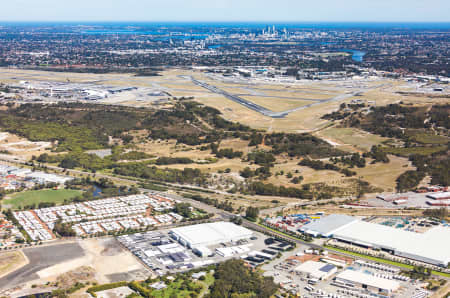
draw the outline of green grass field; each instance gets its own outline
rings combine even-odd
[[[71,199],[81,194],[83,192],[79,190],[64,189],[56,190],[37,190],[21,192],[16,194],[12,195],[10,199],[7,199],[2,202],[4,207],[9,207],[13,209],[17,209],[28,205],[35,204],[37,205],[42,202],[53,202],[57,204],[57,205],[63,203],[67,199]]]
[[[383,147],[382,149],[384,152],[396,155],[404,156],[406,157],[413,154],[426,155],[430,155],[437,152],[446,150],[447,146],[436,146],[432,147],[420,147],[400,148],[391,148]]]
[[[174,297],[175,294],[177,296],[175,297],[186,298],[196,296],[195,292],[183,287],[183,280],[178,280],[180,281],[174,281],[169,284],[168,284],[167,288],[166,288],[162,290],[153,290],[152,293],[153,297],[158,298],[169,298]],[[188,282],[192,288],[201,288],[203,287],[199,282],[189,281]]]
[[[448,143],[450,139],[446,137],[437,135],[426,134],[424,133],[422,134],[417,134],[413,136],[413,139],[418,142],[424,144],[446,144]]]

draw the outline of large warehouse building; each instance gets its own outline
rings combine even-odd
[[[337,214],[332,214],[311,223],[307,224],[300,228],[300,231],[311,235],[315,237],[319,236],[326,237],[331,237],[335,231],[356,221],[359,220],[352,216]]]
[[[319,280],[323,280],[327,279],[335,273],[337,272],[337,267],[331,264],[324,263],[322,262],[311,261],[307,261],[295,268],[294,271],[298,274],[304,275],[309,278],[314,278]]]
[[[191,248],[214,245],[226,242],[234,242],[252,237],[253,233],[251,230],[242,227],[229,222],[215,222],[213,223],[207,223],[175,228],[170,231],[171,236],[182,244]]]
[[[417,233],[394,228],[378,224],[375,224],[362,221],[358,222],[340,229],[333,234],[333,238],[343,241],[352,243],[366,247],[381,249],[389,252],[395,255],[412,259],[440,266],[447,267],[450,261],[450,228],[444,227],[436,227],[424,233]]]
[[[399,289],[400,285],[397,281],[387,279],[374,276],[370,274],[358,271],[350,270],[346,270],[336,275],[336,281],[346,284],[351,284],[358,287],[374,292],[389,294]]]
[[[447,267],[450,261],[450,228],[441,226],[435,227],[424,233],[418,233],[395,228],[383,225],[362,221],[352,217],[337,215],[331,215],[303,227],[305,233],[315,234],[333,238],[345,242],[365,247],[384,250],[398,256],[416,260],[439,266]]]

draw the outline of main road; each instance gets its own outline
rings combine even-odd
[[[341,254],[339,255],[350,256],[347,254],[326,248],[320,245],[304,241],[298,238],[290,236],[278,231],[266,227],[242,218],[242,226],[276,237],[286,240],[292,243],[307,245],[315,249],[320,249],[329,251],[335,254]],[[210,205],[198,201],[172,194],[165,193],[143,188],[139,189],[144,192],[150,192],[171,197],[178,200],[190,203],[193,206],[204,210],[217,216],[215,219],[224,220],[228,220],[237,215],[223,210],[222,210]],[[116,177],[103,174],[95,174],[99,177],[131,183],[139,183],[140,181],[136,180]],[[47,168],[57,171],[61,171],[65,170],[68,172],[87,175],[91,175],[92,173],[76,170],[70,170],[54,166],[48,166]],[[4,160],[16,164],[25,164],[26,162],[22,160],[19,160],[13,156],[8,156],[0,155],[0,160]],[[362,256],[361,255],[360,259],[370,260]],[[54,243],[61,243],[60,240]],[[397,267],[403,269],[403,267]],[[355,256],[349,255],[353,257]],[[395,265],[391,265],[396,267]]]

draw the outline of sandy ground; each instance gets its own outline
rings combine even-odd
[[[29,261],[25,254],[24,255],[22,251],[13,251],[9,252],[4,252],[0,253],[0,278],[5,276],[14,271],[22,267],[23,267],[29,263]]]
[[[25,158],[30,158],[34,155],[37,156],[41,154],[50,152],[48,149],[52,146],[50,142],[32,142],[24,138],[20,137],[16,135],[5,132],[0,132],[0,150],[5,150],[9,152],[13,155]]]
[[[113,282],[109,276],[114,274],[125,273],[132,271],[146,270],[142,264],[128,251],[120,247],[118,242],[113,238],[102,238],[98,239],[81,240],[77,243],[83,248],[85,254],[83,257],[72,260],[52,266],[38,272],[39,278],[42,280],[52,280],[62,273],[84,266],[88,266],[94,268],[95,272],[95,279],[100,283],[106,283]]]
[[[146,278],[152,273],[142,265],[129,251],[122,248],[115,238],[107,237],[108,238],[79,240],[62,244],[58,244],[26,249],[25,253],[30,261],[28,264],[23,264],[14,271],[10,271],[2,278],[0,278],[0,287],[3,291],[0,295],[7,293],[7,296],[11,296],[15,291],[26,291],[32,288],[33,285],[44,286],[48,283],[56,283],[63,284],[78,279],[88,281],[95,281],[99,283],[105,283],[116,282],[122,280],[140,280]]]

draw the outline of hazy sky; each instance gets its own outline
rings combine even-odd
[[[388,21],[395,22],[450,22],[450,0],[0,0],[0,21],[201,21],[310,21],[355,21],[378,22]]]

